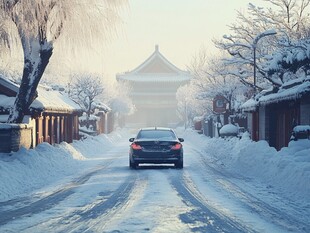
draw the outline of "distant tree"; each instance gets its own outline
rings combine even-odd
[[[104,89],[103,84],[100,77],[84,74],[86,75],[75,75],[72,83],[70,84],[69,89],[69,95],[71,99],[72,99],[79,104],[81,108],[83,108],[86,113],[86,126],[88,129],[89,125],[89,122],[90,116],[93,112],[93,104],[97,98],[98,99],[103,93]]]
[[[9,117],[8,122],[15,123],[21,123],[26,111],[36,97],[36,91],[37,87],[53,53],[54,43],[60,36],[64,30],[65,24],[75,23],[77,33],[71,36],[83,40],[83,32],[92,33],[96,36],[105,31],[102,29],[115,21],[118,7],[127,1],[115,0],[0,0],[0,30],[0,45],[7,47],[11,46],[9,38],[13,35],[17,34],[22,46],[24,64],[21,83],[15,102]],[[5,25],[14,25],[17,33],[11,33]],[[83,26],[83,20],[94,19],[92,25]],[[76,13],[80,17],[73,17]]]
[[[103,96],[103,99],[106,104],[111,108],[116,117],[116,118],[119,122],[118,121],[119,126],[123,126],[123,120],[124,116],[130,115],[134,113],[135,109],[135,107],[132,102],[132,101],[129,96],[130,90],[130,86],[125,82],[115,82],[111,83],[111,82],[105,84],[106,88],[106,90]]]
[[[193,77],[190,83],[195,93],[194,95],[197,102],[201,102],[200,108],[204,109],[204,113],[212,114],[213,108],[213,100],[217,95],[223,96],[226,100],[228,104],[228,110],[230,114],[234,114],[235,110],[238,108],[238,104],[242,98],[244,101],[249,90],[239,79],[229,73],[229,71],[223,62],[222,56],[214,57],[211,58],[207,56],[207,52],[205,49],[201,49],[198,54],[193,57],[192,62],[188,67],[188,68],[193,75]]]
[[[205,108],[200,106],[206,102],[201,100],[197,99],[196,91],[195,91],[193,86],[189,84],[179,87],[176,94],[177,104],[177,114],[180,119],[182,119],[185,125],[185,128],[192,125],[193,121],[196,116],[201,116],[204,112]]]

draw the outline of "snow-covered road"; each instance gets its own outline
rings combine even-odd
[[[206,152],[201,149],[196,140],[186,140],[184,144],[185,169],[176,169],[172,166],[153,166],[145,165],[136,170],[129,170],[128,165],[128,144],[127,137],[119,140],[116,146],[96,158],[96,166],[91,166],[69,182],[64,182],[54,188],[49,188],[25,197],[21,196],[17,198],[0,202],[0,232],[282,232],[310,232],[309,209],[303,209],[295,202],[285,198],[259,182],[235,172],[231,172],[224,168],[224,164],[211,161],[212,156],[206,156]]]

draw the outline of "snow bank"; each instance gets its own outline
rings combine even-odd
[[[109,135],[101,135],[94,137],[89,137],[86,139],[78,141],[74,141],[72,144],[64,143],[54,146],[47,143],[40,144],[34,149],[27,150],[23,148],[9,156],[6,154],[0,154],[0,202],[20,196],[48,186],[55,187],[55,186],[71,179],[82,173],[91,166],[92,166],[99,161],[92,160],[92,158],[97,157],[97,158],[112,147],[114,143],[118,141],[122,136],[122,132],[116,132]]]
[[[310,199],[310,187],[309,183],[310,175],[310,140],[307,139],[290,142],[288,147],[284,147],[279,151],[272,147],[265,141],[254,142],[250,140],[248,133],[244,133],[241,139],[235,138],[228,139],[216,138],[209,138],[203,135],[198,135],[192,132],[187,132],[184,136],[185,140],[189,140],[197,145],[203,145],[202,151],[204,151],[206,157],[210,164],[214,163],[215,166],[220,165],[221,169],[225,169],[230,172],[256,180],[266,185],[266,187],[272,187],[287,196],[297,200],[302,199],[309,203]]]
[[[278,187],[283,192],[290,196],[300,195],[300,197],[307,197],[310,191],[309,179],[310,177],[310,140],[302,140],[290,142],[289,146],[282,148],[282,150],[278,152],[274,148],[270,147],[265,141],[253,142],[247,137],[244,137],[233,146],[232,155],[234,161],[231,165],[231,169],[234,170],[240,171],[241,174],[245,174],[253,178],[257,178],[273,187]]]

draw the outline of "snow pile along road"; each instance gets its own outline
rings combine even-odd
[[[52,188],[70,181],[72,178],[84,173],[85,170],[98,164],[98,158],[102,157],[102,155],[114,145],[114,143],[122,137],[120,134],[116,132],[110,135],[101,135],[94,137],[90,137],[84,140],[75,141],[71,144],[66,143],[64,142],[58,145],[52,146],[50,144],[46,143],[39,144],[35,149],[25,150],[27,149],[21,149],[17,152],[9,156],[6,154],[0,154],[0,202],[15,198],[20,195],[28,194],[38,190],[44,187],[46,189],[48,185]]]
[[[290,142],[288,147],[283,148],[279,151],[272,147],[265,141],[254,142],[249,139],[249,134],[245,133],[241,139],[233,138],[228,139],[216,138],[208,138],[203,135],[197,135],[195,132],[187,131],[184,136],[188,140],[194,143],[201,148],[210,164],[221,168],[235,174],[250,178],[265,184],[267,188],[268,186],[276,189],[285,196],[308,203],[310,202],[310,187],[309,183],[310,175],[310,140],[306,139]]]

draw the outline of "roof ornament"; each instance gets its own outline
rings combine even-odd
[[[155,47],[155,51],[158,52],[159,51],[159,47],[156,43]]]

